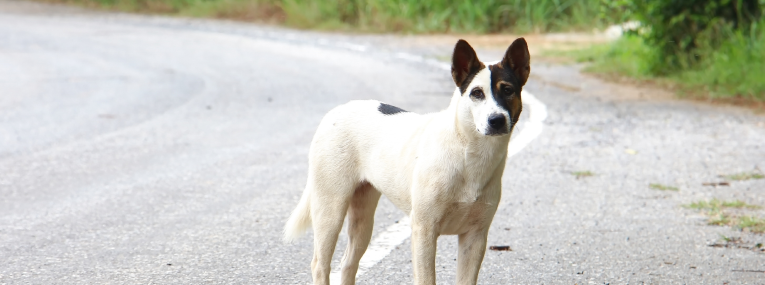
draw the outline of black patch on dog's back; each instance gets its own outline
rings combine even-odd
[[[383,103],[381,103],[378,108],[378,111],[383,114],[388,115],[393,115],[399,113],[406,112],[408,112],[398,107]]]

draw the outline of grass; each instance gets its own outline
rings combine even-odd
[[[713,52],[708,52],[707,58],[698,68],[684,71],[678,75],[679,82],[686,82],[685,87],[691,91],[699,89],[706,92],[709,98],[737,97],[761,101],[765,101],[765,53],[765,29],[751,39],[738,34],[724,43],[720,48]]]
[[[433,33],[449,32],[470,33],[521,32],[534,32],[584,30],[605,26],[607,22],[616,20],[619,11],[599,0],[486,0],[464,1],[436,0],[286,0],[38,0],[52,2],[67,3],[132,12],[140,12],[202,17],[227,18],[252,21],[269,21],[300,28],[385,32]]]
[[[761,207],[756,205],[748,204],[744,202],[739,200],[729,201],[724,201],[715,198],[709,201],[700,201],[689,204],[684,207],[701,210],[706,210],[717,213],[718,212],[725,208],[735,208],[740,209],[744,208],[749,209],[760,209]]]
[[[729,215],[725,213],[718,213],[709,217],[708,223],[709,225],[713,225],[722,226],[731,224],[731,220]]]
[[[633,35],[624,36],[611,43],[591,46],[581,50],[567,52],[568,56],[579,62],[590,62],[585,71],[601,74],[632,78],[645,81],[650,80],[672,88],[682,97],[702,98],[746,103],[751,102],[761,106],[765,99],[765,62],[765,28],[761,28],[748,35],[733,34],[716,49],[701,50],[698,55],[701,59],[697,65],[676,71],[656,70],[657,50],[646,44],[641,37]],[[760,23],[758,27],[765,27],[765,20]]]
[[[738,227],[742,229],[747,229],[752,232],[759,233],[765,233],[765,219],[751,216],[743,216],[738,219]]]
[[[652,57],[654,51],[644,44],[641,38],[628,36],[619,39],[609,44],[594,45],[584,49],[570,51],[569,55],[579,62],[587,62],[592,63],[584,70],[597,73],[614,74],[641,79],[648,79],[653,77],[650,72],[650,66],[648,62],[640,59]]]
[[[728,180],[741,181],[755,179],[761,179],[765,178],[765,175],[758,173],[749,173],[743,172],[745,173],[740,173],[728,175],[724,175],[721,177],[728,179]]]
[[[595,174],[590,171],[575,171],[570,173],[576,177],[576,179],[577,179],[585,177],[589,177],[594,176],[594,175]]]
[[[765,218],[761,218],[753,216],[747,215],[738,217],[732,216],[726,213],[720,213],[710,216],[708,223],[709,225],[726,226],[732,226],[741,230],[756,233],[765,233]]]
[[[651,183],[650,185],[649,183],[649,188],[656,190],[667,191],[678,191],[680,190],[676,187],[665,185],[653,183]]]
[[[742,230],[758,233],[765,233],[765,219],[749,215],[736,216],[730,213],[725,209],[761,209],[761,206],[749,204],[739,200],[727,201],[720,200],[715,198],[709,201],[697,201],[683,207],[705,211],[705,214],[709,217],[708,224],[722,226],[733,226]]]

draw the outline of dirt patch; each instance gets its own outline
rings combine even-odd
[[[604,34],[594,33],[590,34],[586,33],[558,33],[554,34],[529,34],[525,35],[507,34],[492,34],[486,35],[464,34],[428,35],[415,35],[393,36],[403,45],[409,47],[426,47],[435,45],[440,46],[453,46],[457,40],[462,39],[466,40],[475,48],[479,49],[503,51],[518,37],[524,37],[529,45],[529,51],[536,62],[544,61],[545,62],[558,61],[556,57],[543,56],[543,51],[551,49],[560,50],[568,50],[582,48],[593,44],[609,42],[609,39]]]
[[[765,115],[765,102],[740,97],[726,98],[709,98],[707,90],[698,90],[682,89],[675,83],[669,80],[653,79],[637,79],[611,74],[583,72],[583,75],[601,80],[605,82],[618,84],[626,90],[632,89],[637,91],[638,98],[644,98],[643,94],[652,94],[645,98],[662,99],[682,99],[707,105],[726,107],[732,107],[736,109],[744,109],[752,111],[756,114]]]
[[[250,22],[266,23],[271,24],[280,24],[285,22],[286,18],[286,14],[282,8],[272,3],[260,2],[243,1],[226,7],[216,12],[214,17],[221,19],[226,19]]]
[[[76,7],[51,3],[52,2],[40,3],[27,1],[5,0],[0,2],[0,10],[9,13],[41,14],[78,13],[86,13],[88,10]]]
[[[765,248],[762,243],[754,243],[745,241],[740,237],[727,237],[723,236],[720,240],[713,243],[706,245],[710,247],[723,248],[732,248],[752,250],[757,252],[761,252],[765,253]]]

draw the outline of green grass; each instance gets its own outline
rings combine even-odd
[[[612,43],[592,46],[581,50],[567,52],[568,56],[573,57],[578,61],[592,63],[584,70],[589,72],[627,77],[643,80],[661,79],[675,87],[679,95],[699,98],[744,100],[756,102],[765,102],[765,44],[765,20],[759,24],[760,28],[749,35],[733,34],[718,47],[714,49],[709,48],[700,50],[698,55],[701,59],[697,65],[676,71],[656,70],[658,56],[658,51],[645,43],[641,37],[633,35],[624,36]]]
[[[584,69],[586,71],[598,73],[613,74],[641,79],[647,79],[653,77],[650,72],[650,64],[644,59],[653,57],[654,51],[644,44],[642,39],[631,36],[627,36],[619,39],[609,44],[594,45],[588,48],[569,52],[578,62],[588,62],[593,63]]]
[[[709,225],[726,226],[724,225],[732,226],[739,229],[743,231],[747,231],[757,233],[765,233],[765,218],[761,218],[753,216],[747,215],[736,217],[730,215],[726,213],[721,212],[713,215],[709,217],[708,223]]]
[[[731,224],[731,220],[730,216],[725,213],[718,213],[713,215],[709,217],[708,223],[709,225],[713,225],[722,226]]]
[[[726,242],[730,242],[734,240],[734,239],[724,235],[720,234],[719,233],[720,238],[724,241]]]
[[[578,180],[580,178],[594,176],[594,175],[595,174],[590,171],[575,171],[570,173],[575,176]]]
[[[685,86],[687,90],[699,89],[706,92],[709,98],[717,98],[736,97],[761,101],[765,101],[765,52],[765,28],[759,34],[750,39],[739,34],[728,40],[719,48],[712,52],[707,52],[707,59],[701,62],[700,66],[691,70],[686,70],[677,75],[678,82],[686,82]]]
[[[694,202],[685,206],[685,207],[694,209],[703,210],[707,210],[714,213],[720,212],[723,208],[735,208],[739,209],[743,208],[750,209],[760,209],[761,207],[756,205],[748,204],[744,202],[739,200],[729,201],[725,201],[715,198],[709,201],[702,201]]]
[[[665,185],[653,183],[649,184],[649,186],[651,189],[664,191],[678,191],[680,190],[676,187]]]
[[[748,230],[752,232],[759,233],[765,233],[765,218],[760,218],[752,216],[743,216],[738,219],[738,227],[743,230]]]
[[[726,209],[761,209],[761,206],[749,204],[739,200],[727,201],[720,200],[716,198],[708,201],[696,201],[683,207],[705,211],[705,214],[709,217],[708,224],[722,226],[726,225],[736,227],[742,230],[760,233],[765,232],[765,219],[749,215],[736,216],[729,213]]]
[[[758,173],[749,173],[743,172],[745,173],[740,173],[728,175],[721,176],[729,180],[740,181],[754,179],[761,179],[765,178],[765,175]]]
[[[52,2],[73,3],[132,12],[146,12],[189,16],[227,18],[250,20],[272,20],[290,26],[302,28],[363,31],[372,32],[402,32],[425,33],[457,32],[462,33],[529,32],[584,30],[605,26],[609,21],[616,21],[620,11],[598,0],[486,0],[464,1],[438,0],[238,0],[38,0]]]

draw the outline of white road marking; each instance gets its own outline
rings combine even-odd
[[[367,250],[360,260],[359,267],[356,276],[358,278],[388,255],[395,248],[411,236],[411,226],[409,216],[404,216],[396,223],[390,226],[383,232],[377,235],[370,243]],[[518,153],[532,141],[541,134],[543,127],[543,122],[547,116],[547,111],[546,106],[531,93],[524,90],[522,96],[523,104],[527,105],[530,112],[529,120],[525,122],[524,126],[518,134],[512,138],[508,146],[508,158]],[[419,62],[431,65],[447,70],[451,71],[451,66],[442,62],[434,60],[426,59],[420,56],[404,53],[397,53],[395,57],[405,60]],[[330,284],[340,284],[340,265],[330,273]]]
[[[541,134],[543,127],[543,122],[547,116],[547,109],[545,105],[532,94],[529,92],[524,90],[522,96],[521,96],[523,104],[527,105],[530,110],[529,120],[525,123],[523,128],[519,134],[512,138],[508,146],[508,158],[511,157],[519,152],[533,140]]]
[[[387,227],[385,231],[381,233],[372,240],[359,263],[359,267],[356,276],[357,278],[365,273],[369,269],[375,265],[389,254],[394,248],[402,243],[411,236],[411,231],[410,220],[408,216],[404,216],[396,223]],[[341,284],[340,268],[337,268],[330,273],[330,284]]]

